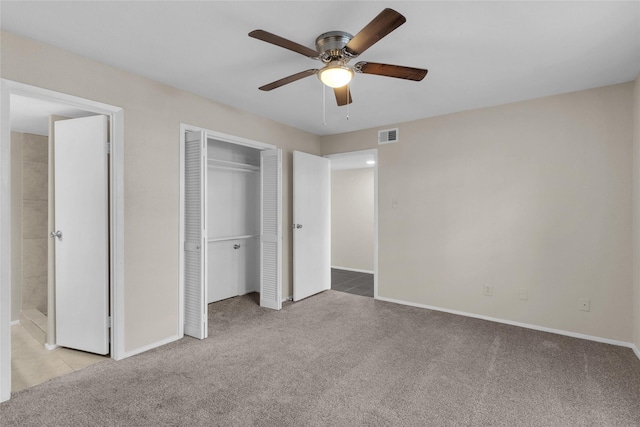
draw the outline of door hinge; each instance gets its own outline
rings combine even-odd
[[[106,145],[106,150],[107,154],[110,154],[111,152],[111,144],[109,141]]]
[[[112,320],[111,316],[108,316],[107,320],[107,324],[110,329],[112,326]]]

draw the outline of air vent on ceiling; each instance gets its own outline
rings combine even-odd
[[[399,139],[399,132],[398,128],[394,128],[396,129],[392,129],[380,130],[378,133],[378,143],[381,144],[385,144],[394,143],[398,141]]]

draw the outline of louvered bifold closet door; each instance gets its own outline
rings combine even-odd
[[[184,216],[184,329],[185,334],[196,338],[203,339],[207,337],[207,327],[206,280],[207,269],[206,256],[207,252],[206,235],[206,137],[204,132],[186,132],[185,143]]]
[[[281,224],[282,196],[281,192],[282,170],[282,157],[280,149],[261,151],[261,234],[260,257],[261,261],[260,270],[260,306],[278,310],[282,309],[282,235]]]

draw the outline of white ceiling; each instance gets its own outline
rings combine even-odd
[[[547,2],[456,2],[355,1],[351,2],[242,2],[183,1],[165,2],[0,2],[2,29],[56,46],[111,65],[316,134],[334,134],[566,92],[630,81],[640,74],[640,2],[587,1]],[[246,36],[253,29],[263,29],[312,48],[318,34],[337,29],[355,34],[385,7],[392,7],[407,17],[407,22],[361,55],[358,60],[428,68],[429,75],[420,83],[370,75],[356,75],[350,87],[354,101],[350,107],[336,107],[333,93],[327,91],[326,126],[323,122],[323,86],[314,75],[266,93],[258,90],[259,86],[309,68],[319,68],[320,62]]]

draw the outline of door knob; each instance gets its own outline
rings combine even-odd
[[[61,238],[62,236],[62,232],[59,230],[55,231],[53,231],[50,233],[50,237],[54,238],[55,237]]]
[[[238,249],[242,246],[239,244],[234,244],[233,248],[236,249]]]

